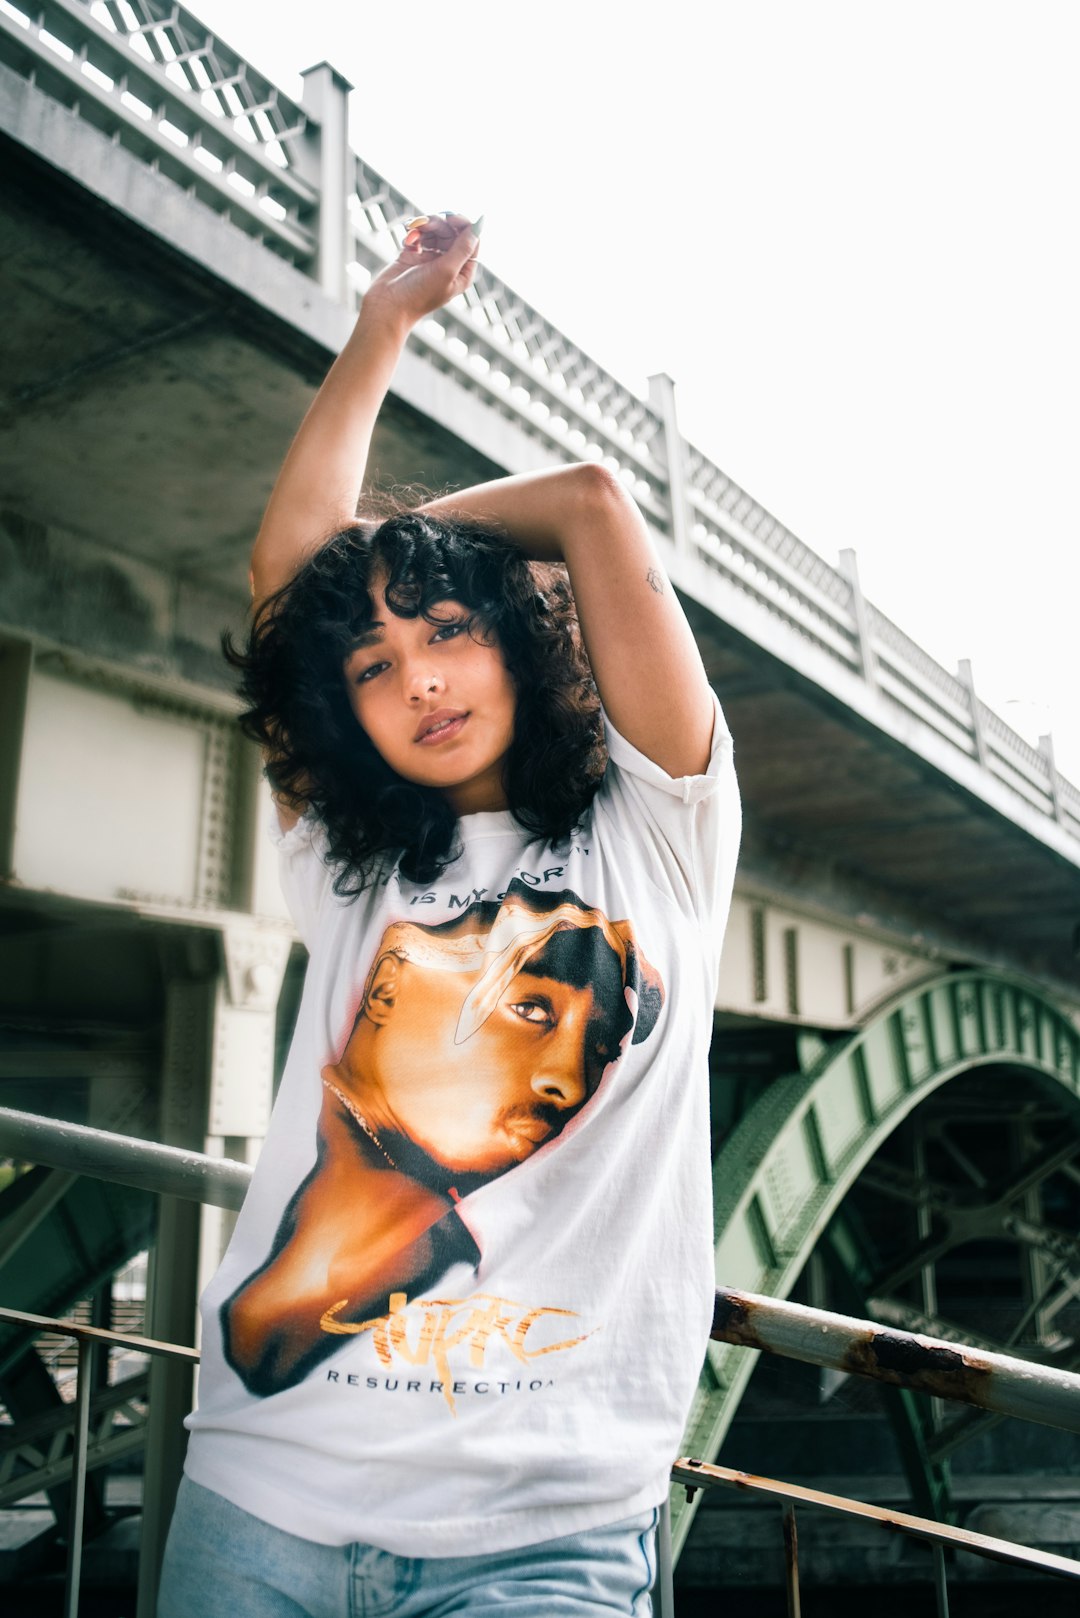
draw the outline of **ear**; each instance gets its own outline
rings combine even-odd
[[[364,1002],[363,1016],[377,1026],[384,1026],[392,1014],[401,986],[402,963],[399,957],[392,953],[387,953],[379,961],[374,969]]]

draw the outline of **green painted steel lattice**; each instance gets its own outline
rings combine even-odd
[[[807,1070],[773,1083],[723,1144],[713,1164],[717,1284],[787,1298],[822,1233],[868,1162],[903,1120],[945,1082],[976,1067],[1003,1064],[1036,1073],[1080,1104],[1080,1033],[1063,1011],[1031,986],[1005,976],[975,971],[945,975],[885,1006],[861,1031],[826,1048]],[[755,1351],[711,1342],[683,1442],[683,1453],[708,1461],[715,1457],[757,1360]],[[675,1553],[684,1544],[695,1509],[680,1488],[672,1494]]]

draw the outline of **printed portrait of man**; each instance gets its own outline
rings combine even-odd
[[[636,1044],[649,1037],[663,1004],[663,987],[625,921],[613,922],[568,890],[541,895],[515,880],[500,903],[478,900],[461,915],[439,925],[397,921],[387,928],[377,947],[352,1028],[337,1060],[324,1068],[316,1164],[286,1208],[267,1261],[230,1296],[221,1311],[226,1356],[251,1392],[266,1395],[294,1385],[341,1344],[319,1324],[330,1309],[338,1322],[361,1321],[385,1310],[391,1294],[427,1289],[456,1261],[478,1265],[482,1256],[456,1205],[472,1191],[557,1143],[558,1136],[592,1099],[629,1038]]]

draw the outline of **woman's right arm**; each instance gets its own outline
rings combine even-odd
[[[467,219],[454,215],[433,218],[409,233],[399,258],[376,277],[364,297],[357,324],[317,394],[284,461],[259,528],[251,559],[253,609],[289,582],[305,560],[329,538],[355,521],[375,422],[411,327],[472,284],[477,238]]]
[[[463,216],[434,217],[409,233],[398,259],[375,278],[364,297],[356,326],[315,397],[281,467],[257,535],[251,557],[252,610],[256,613],[266,600],[289,583],[306,559],[356,518],[374,426],[409,331],[420,320],[468,288],[474,275],[477,235]],[[283,831],[297,822],[302,804],[279,797],[276,806]]]

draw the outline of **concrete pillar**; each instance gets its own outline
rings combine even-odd
[[[876,684],[876,660],[873,648],[868,615],[859,577],[856,553],[852,548],[840,550],[838,561],[841,573],[846,577],[851,589],[851,607],[855,625],[857,650],[864,679],[871,685]]]
[[[692,548],[691,535],[692,515],[688,500],[684,444],[678,424],[674,381],[665,372],[648,377],[649,403],[662,419],[664,432],[664,447],[669,493],[671,524],[671,536],[677,552],[681,555],[687,555]]]
[[[317,280],[328,296],[345,303],[349,292],[345,267],[352,257],[349,198],[354,188],[352,156],[348,141],[348,98],[353,86],[338,70],[325,61],[303,71],[302,105],[309,119],[301,149],[303,174],[319,190]]]
[[[978,698],[976,693],[971,660],[963,659],[958,662],[958,677],[967,689],[971,719],[972,734],[977,761],[985,768],[989,768],[989,760],[987,746]]]
[[[1062,825],[1066,824],[1065,812],[1062,800],[1060,778],[1056,769],[1052,735],[1048,733],[1038,738],[1039,750],[1046,762],[1054,818]]]

